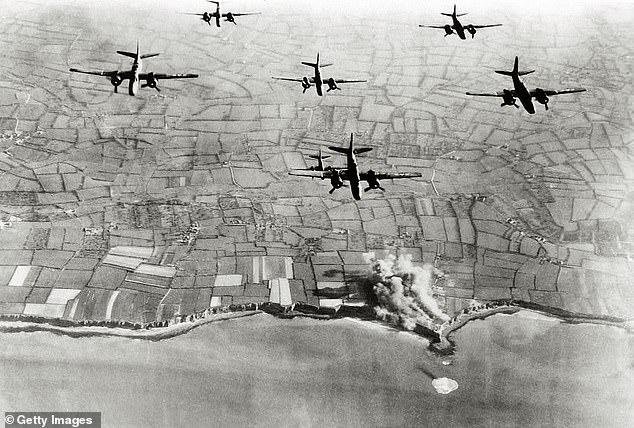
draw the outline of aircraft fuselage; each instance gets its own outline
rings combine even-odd
[[[513,75],[512,77],[515,91],[515,95],[520,101],[522,105],[529,114],[535,114],[535,109],[532,100],[532,98],[529,92],[523,83],[517,75]]]
[[[132,75],[129,80],[129,95],[134,96],[138,93],[140,79],[139,77],[142,69],[142,64],[140,59],[136,59],[131,68]]]
[[[463,26],[459,21],[456,16],[452,16],[453,24],[453,28],[460,39],[465,40],[466,38],[465,31]]]
[[[357,163],[356,158],[352,144],[351,143],[350,150],[347,154],[347,172],[348,179],[353,197],[356,201],[361,199],[360,192],[360,176]]]
[[[356,160],[355,156],[356,155],[352,154],[348,156],[348,165],[347,172],[351,189],[352,195],[355,200],[361,200],[360,191],[360,177]]]
[[[322,85],[322,81],[320,69],[319,64],[317,64],[314,69],[314,82],[317,94],[320,96],[323,96]]]

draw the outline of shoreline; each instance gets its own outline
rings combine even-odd
[[[520,301],[518,302],[496,302],[484,304],[469,311],[464,310],[442,325],[439,332],[436,332],[438,340],[430,345],[434,351],[444,354],[452,354],[456,343],[451,339],[451,335],[470,322],[476,320],[483,320],[491,316],[498,314],[506,314],[511,315],[523,311],[535,312],[558,320],[562,322],[573,324],[593,324],[604,325],[623,328],[629,331],[634,331],[634,320],[629,320],[611,316],[591,315],[571,312],[558,308],[554,308],[533,303]]]
[[[159,328],[133,330],[124,328],[115,327],[93,326],[59,326],[43,322],[24,321],[20,320],[16,321],[0,321],[0,333],[19,333],[46,332],[75,338],[90,337],[120,337],[132,339],[137,339],[153,341],[158,341],[172,338],[186,333],[200,326],[216,322],[252,316],[264,312],[259,310],[242,312],[229,312],[216,314],[212,316],[198,319],[192,322],[183,322]]]
[[[215,313],[210,312],[196,316],[191,315],[182,317],[179,322],[169,323],[168,325],[134,329],[111,325],[84,325],[76,323],[64,325],[66,320],[40,318],[34,319],[0,319],[0,333],[45,332],[76,338],[87,337],[120,337],[152,341],[166,340],[186,333],[200,326],[215,322],[246,317],[264,313],[280,319],[290,319],[298,317],[325,321],[348,318],[360,321],[377,322],[386,326],[399,329],[374,317],[374,309],[369,306],[343,306],[336,308],[308,307],[308,305],[299,304],[286,307],[270,304],[262,304],[236,310],[226,309]],[[484,304],[471,308],[465,308],[444,324],[418,324],[411,333],[429,340],[431,350],[441,354],[452,354],[456,345],[450,336],[473,320],[483,320],[496,314],[514,314],[523,310],[542,314],[563,322],[577,324],[585,323],[614,326],[634,332],[634,320],[628,320],[610,316],[596,316],[571,312],[556,308],[552,308],[528,302],[518,302],[498,301]]]

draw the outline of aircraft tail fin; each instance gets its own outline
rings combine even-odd
[[[524,70],[520,71],[519,68],[519,61],[517,55],[515,58],[513,70],[511,71],[495,70],[496,73],[508,76],[521,76],[532,73],[536,70]]]
[[[140,50],[139,46],[139,42],[137,39],[136,48],[136,52],[121,51],[117,51],[118,54],[132,58],[136,60],[137,60],[140,58],[139,54]]]
[[[456,6],[454,3],[453,13],[441,13],[441,15],[452,17],[454,16],[457,17],[463,16],[468,14],[467,13],[459,14],[457,14]]]
[[[149,54],[144,54],[140,55],[140,58],[143,59],[154,57],[155,57],[161,54],[158,53],[153,53]]]
[[[349,148],[334,146],[329,146],[329,149],[339,153],[348,154],[353,152],[354,148],[353,147],[353,143],[354,135],[355,134],[351,133],[350,144]]]
[[[313,63],[309,62],[300,62],[304,65],[309,66],[315,68],[328,66],[333,64],[320,64],[320,56],[319,52],[317,53],[316,62]]]
[[[347,154],[351,153],[358,154],[368,152],[374,149],[370,147],[363,147],[355,148],[354,145],[354,135],[355,134],[351,133],[350,144],[348,148],[333,146],[329,146],[329,149],[340,153]]]

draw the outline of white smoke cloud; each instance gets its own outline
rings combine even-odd
[[[429,263],[418,267],[411,262],[412,256],[407,254],[396,257],[390,254],[384,259],[377,259],[374,253],[368,253],[365,260],[371,265],[373,272],[378,276],[378,282],[374,287],[374,291],[377,297],[379,304],[375,309],[377,316],[382,319],[400,326],[408,330],[414,330],[417,321],[429,321],[435,319],[444,321],[450,318],[443,312],[433,296],[432,287],[436,278],[444,274]]]

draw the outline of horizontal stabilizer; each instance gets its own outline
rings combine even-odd
[[[117,51],[118,54],[126,56],[132,58],[136,58],[137,54],[135,53],[124,51]]]
[[[304,65],[312,67],[316,67],[317,65],[316,63],[304,62],[300,62]]]
[[[140,55],[140,58],[143,59],[153,57],[155,57],[161,54],[157,53],[153,53],[151,54],[146,54]]]
[[[329,146],[329,149],[339,153],[348,154],[349,150],[348,148],[333,146]]]
[[[513,76],[514,72],[512,71],[495,70],[496,73],[507,76]],[[534,72],[536,70],[529,70],[525,71],[518,71],[516,75],[521,76],[529,74]]]
[[[359,154],[371,151],[374,148],[368,147],[362,147],[358,148],[355,148],[354,151],[355,154]]]
[[[311,158],[316,159],[322,158],[320,159],[326,159],[331,157],[328,155],[307,155]]]
[[[452,17],[458,17],[466,15],[468,13],[458,14],[457,13],[457,9],[455,4],[454,3],[453,11],[454,12],[450,14],[446,13],[441,13],[441,15]]]
[[[519,71],[519,60],[517,56],[516,55],[514,62],[514,66],[512,71],[505,71],[497,70],[495,71],[496,73],[508,76],[520,76],[532,73],[536,70],[529,70]]]

